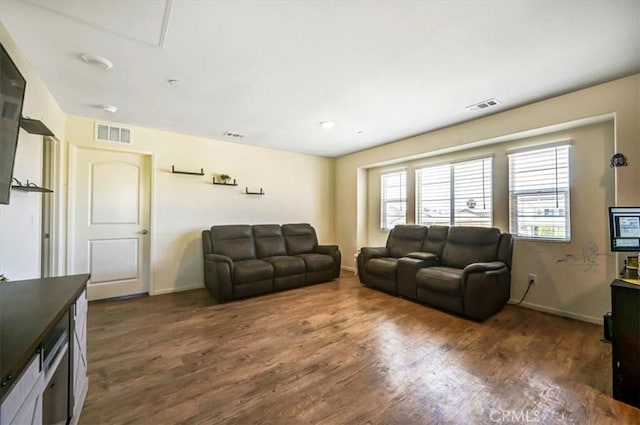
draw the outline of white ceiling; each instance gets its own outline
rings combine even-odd
[[[640,0],[578,1],[214,1],[167,0],[125,1],[26,1],[0,0],[0,19],[66,113],[224,140],[225,130],[247,134],[239,143],[334,157],[472,119],[631,74],[640,72]],[[109,71],[88,65],[80,59],[83,53],[105,56],[116,65]],[[464,107],[494,97],[503,103],[489,111],[471,112]],[[110,114],[97,106],[104,104],[117,105],[118,113]],[[335,126],[329,131],[318,126],[321,121],[335,121]],[[184,81],[177,88],[168,83],[169,78]]]

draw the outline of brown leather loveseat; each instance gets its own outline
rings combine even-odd
[[[358,272],[361,282],[365,285],[477,320],[484,320],[499,311],[506,303],[510,296],[511,263],[513,244],[513,236],[496,228],[453,226],[438,226],[398,225],[390,233],[385,247],[363,247],[358,256]]]
[[[329,281],[340,275],[341,254],[337,245],[318,245],[315,229],[307,223],[279,225],[274,224],[260,225],[226,225],[214,226],[202,232],[205,285],[212,297],[221,302]]]

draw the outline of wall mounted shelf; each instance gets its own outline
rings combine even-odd
[[[26,131],[31,134],[55,137],[54,133],[41,121],[36,119],[32,119],[28,117],[22,117],[20,121],[20,126]]]
[[[238,186],[236,179],[233,179],[233,183],[221,182],[216,182],[216,180],[214,176],[213,178],[213,182],[212,184],[216,185],[233,186]]]
[[[249,188],[247,186],[245,189],[245,194],[252,195],[265,195],[265,194],[262,188],[260,188],[260,192],[251,192],[247,189]]]
[[[39,186],[34,183],[31,183],[27,180],[26,184],[23,185],[18,179],[14,178],[12,180],[17,184],[12,185],[12,189],[27,192],[49,193],[53,193],[53,190],[45,188]]]
[[[172,165],[172,173],[175,174],[195,175],[200,176],[204,176],[204,170],[205,169],[201,168],[200,172],[193,172],[181,171],[175,170],[175,166]]]

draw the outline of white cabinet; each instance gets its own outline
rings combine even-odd
[[[73,308],[74,320],[73,345],[73,411],[71,423],[77,423],[88,388],[87,367],[86,335],[87,323],[87,312],[88,308],[86,288],[76,301]]]
[[[40,355],[38,352],[16,381],[0,407],[0,424],[15,425],[42,425],[42,394],[45,387],[45,379],[44,374],[40,369]]]

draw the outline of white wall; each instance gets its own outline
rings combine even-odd
[[[630,159],[628,167],[611,170],[615,184],[613,191],[605,189],[605,202],[613,202],[619,205],[640,205],[640,163],[632,158],[640,158],[640,74],[508,111],[338,158],[336,162],[336,206],[336,236],[343,252],[344,265],[353,266],[353,254],[358,247],[369,246],[369,230],[368,203],[361,200],[368,193],[366,169],[391,163],[444,154],[530,137],[534,134],[548,133],[592,121],[613,120],[613,135],[614,151],[623,153]],[[514,264],[518,264],[535,254],[537,266],[530,271],[553,283],[546,287],[539,285],[529,299],[534,307],[591,321],[598,321],[610,305],[608,286],[622,260],[623,255],[614,256],[614,265],[597,270],[597,274],[603,274],[597,281],[586,285],[582,285],[584,274],[593,271],[582,264],[574,270],[558,273],[553,263],[559,259],[558,252],[548,251],[544,244],[528,248],[518,243],[514,253]],[[602,199],[589,198],[585,203],[582,196],[572,198],[573,205],[582,203],[582,208],[573,211],[574,215],[589,213],[579,218],[589,221],[600,252],[606,251],[607,244],[602,241],[601,233],[607,231],[607,223],[592,215],[596,208],[601,208]],[[513,298],[522,294],[521,272],[514,268]],[[606,168],[609,160],[608,151],[594,150],[587,155],[599,156]],[[580,246],[587,242],[588,236],[577,233],[574,237],[585,238],[570,251],[582,258]],[[594,137],[590,136],[583,141],[587,146]],[[494,183],[504,185],[504,179]],[[379,239],[370,242],[380,243]]]
[[[0,205],[0,272],[12,280],[35,278],[40,276],[40,256],[42,200],[43,194],[21,192],[13,190],[9,205]],[[2,25],[0,23],[0,41],[14,61],[27,81],[23,115],[42,120],[58,137],[64,137],[64,115],[56,102],[42,81],[21,54],[19,50]],[[14,170],[14,176],[24,184],[28,180],[39,185],[42,185],[42,158],[43,140],[42,136],[29,135],[24,130],[20,130]]]
[[[203,270],[201,244],[201,231],[218,224],[243,224],[308,222],[315,226],[320,243],[334,243],[333,221],[334,211],[333,195],[334,177],[333,160],[329,159],[274,150],[139,127],[132,127],[134,144],[124,149],[152,154],[154,163],[153,176],[155,186],[152,198],[153,224],[150,230],[152,242],[152,292],[156,294],[203,286]],[[114,144],[94,142],[94,120],[68,115],[66,131],[67,142],[78,146],[108,148],[114,148]],[[212,186],[212,174],[226,173],[237,179],[239,187]],[[194,171],[205,170],[205,177],[171,174],[172,164],[177,170]],[[264,190],[265,196],[244,195],[245,187],[252,191]]]

